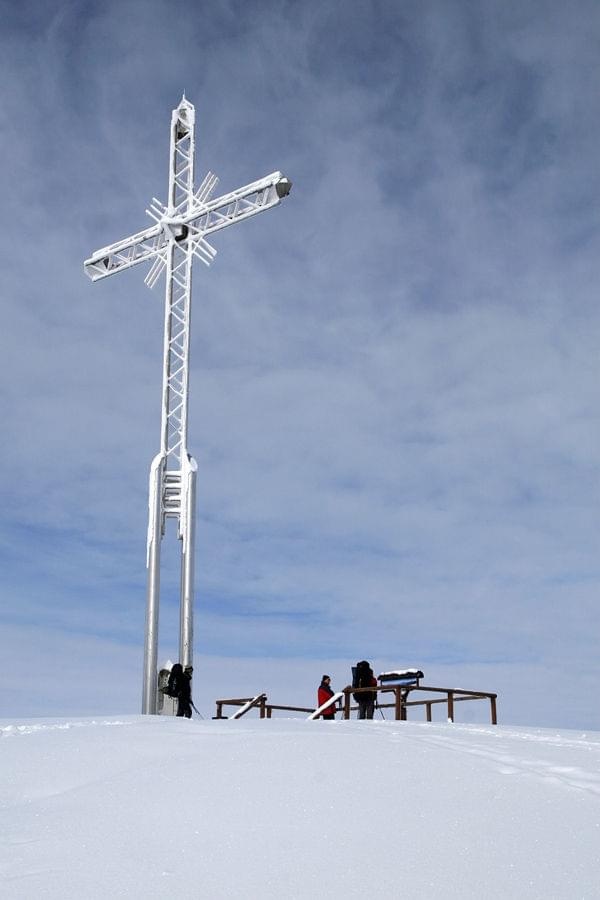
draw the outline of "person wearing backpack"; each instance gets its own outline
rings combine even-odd
[[[364,660],[358,663],[353,669],[353,688],[359,688],[376,687],[377,683],[372,669],[368,661]],[[359,707],[359,719],[373,719],[375,704],[376,692],[362,692],[353,694],[353,696]]]
[[[179,684],[178,702],[177,717],[192,718],[191,697],[191,683],[193,670],[192,666],[186,666],[181,677]]]
[[[334,692],[330,684],[331,680],[329,675],[323,675],[321,682],[318,689],[318,696],[317,707],[321,706],[329,700],[334,694]],[[325,720],[335,720],[335,709],[333,705],[325,710],[321,715],[321,718]]]

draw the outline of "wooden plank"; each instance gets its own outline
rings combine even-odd
[[[487,697],[496,696],[498,695],[491,692],[476,691],[472,691],[461,689],[451,688],[453,689],[442,688],[422,685],[417,688],[413,688],[413,690],[417,690],[423,692],[429,691],[430,692],[447,693],[449,690],[456,694],[470,695],[478,697]]]
[[[226,699],[215,701],[224,705],[242,705],[254,698],[248,697],[246,698],[238,698]]]

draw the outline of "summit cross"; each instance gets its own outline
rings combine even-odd
[[[142,231],[96,252],[84,262],[84,269],[93,282],[147,261],[151,263],[144,281],[151,289],[166,272],[161,431],[160,450],[151,463],[147,547],[147,588],[142,713],[157,713],[157,668],[160,589],[160,550],[167,518],[177,519],[177,538],[182,542],[181,557],[180,622],[179,660],[184,667],[191,666],[193,655],[193,625],[195,502],[197,464],[188,451],[187,439],[191,293],[192,264],[194,256],[209,267],[217,252],[207,240],[207,236],[278,205],[290,192],[291,182],[279,172],[212,200],[219,179],[209,172],[198,188],[194,188],[195,138],[195,109],[184,96],[172,114],[171,127],[168,202],[164,204],[153,197],[146,212],[155,223]]]

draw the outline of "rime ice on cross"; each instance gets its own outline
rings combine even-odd
[[[166,270],[161,437],[161,448],[151,464],[147,556],[148,577],[142,713],[152,714],[157,712],[157,665],[160,586],[160,548],[167,518],[176,518],[178,525],[178,538],[182,541],[179,660],[184,667],[192,664],[196,463],[187,450],[187,431],[192,260],[195,256],[208,266],[217,253],[206,239],[208,235],[277,205],[290,192],[291,182],[278,172],[216,199],[210,199],[219,181],[209,172],[198,189],[194,191],[195,109],[184,96],[172,114],[168,204],[164,205],[154,197],[146,212],[156,223],[145,230],[96,252],[83,265],[93,282],[146,261],[152,262],[144,281],[151,288]]]

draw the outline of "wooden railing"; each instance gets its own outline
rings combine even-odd
[[[395,696],[392,703],[377,702],[378,709],[393,708],[396,720],[407,720],[407,707],[425,706],[426,722],[432,722],[432,706],[438,704],[447,704],[447,717],[449,721],[454,722],[454,703],[470,700],[487,699],[490,703],[490,714],[491,724],[497,725],[497,693],[444,688],[421,685],[387,685],[370,688],[355,689],[349,686],[344,690],[344,719],[350,719],[350,712],[358,707],[351,706],[351,694],[367,693],[373,691],[380,693],[393,692]],[[440,694],[446,694],[445,698],[430,698],[419,700],[408,700],[410,694],[417,692]]]
[[[490,704],[490,712],[491,724],[497,725],[497,693],[433,687],[416,684],[403,684],[393,685],[388,684],[359,689],[348,686],[341,692],[345,698],[341,709],[344,719],[348,720],[359,707],[352,704],[352,694],[375,692],[379,694],[394,693],[393,702],[377,702],[377,709],[394,709],[394,720],[406,721],[408,707],[424,707],[426,722],[432,722],[432,706],[440,704],[447,704],[447,720],[454,722],[456,703],[472,700],[488,700]],[[263,693],[249,698],[217,699],[215,720],[229,718],[222,713],[225,706],[239,707],[230,718],[239,718],[253,708],[259,708],[260,718],[271,718],[273,710],[308,713],[312,716],[316,711],[315,707],[309,708],[268,703],[267,695]],[[446,697],[428,697],[418,700],[409,699],[411,695],[417,693],[442,694]]]

